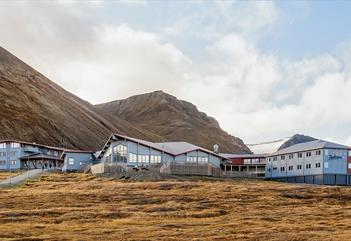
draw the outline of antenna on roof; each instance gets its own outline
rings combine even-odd
[[[219,145],[217,144],[216,143],[213,147],[213,152],[218,154],[219,152]]]
[[[62,138],[61,141],[60,145],[62,147],[60,148],[67,149],[67,143],[65,138]]]

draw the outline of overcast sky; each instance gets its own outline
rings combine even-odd
[[[162,90],[194,104],[200,109],[218,120],[223,129],[249,143],[253,143],[286,137],[296,133],[302,133],[351,145],[351,13],[351,3],[346,1],[295,2],[291,1],[270,2],[224,1],[187,2],[183,1],[135,1],[115,2],[109,1],[85,2],[81,1],[47,2],[34,1],[30,3],[25,1],[18,2],[0,1],[0,45],[26,62],[63,87],[89,102],[96,104],[156,90]]]

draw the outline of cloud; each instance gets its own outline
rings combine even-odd
[[[251,142],[289,135],[295,132],[305,132],[310,129],[322,130],[332,125],[351,124],[351,112],[347,111],[351,86],[351,47],[346,43],[338,46],[334,52],[292,60],[271,52],[262,52],[258,46],[259,38],[265,34],[283,18],[273,2],[237,2],[221,1],[210,3],[214,11],[208,11],[209,6],[202,2],[193,6],[198,11],[190,10],[195,14],[182,15],[171,23],[160,24],[159,31],[152,31],[126,21],[107,21],[97,14],[106,11],[104,3],[99,2],[98,7],[74,2],[68,4],[54,3],[0,3],[0,44],[50,78],[72,92],[94,103],[98,103],[127,97],[131,95],[161,89],[194,103],[202,110],[218,119],[224,129]],[[348,138],[342,133],[338,133],[338,138]],[[186,38],[187,42],[177,41],[182,38]],[[197,49],[196,55],[192,49]],[[149,4],[143,5],[146,9]]]
[[[54,7],[44,4],[32,5],[18,4],[18,12],[9,11],[16,5],[6,5],[3,9],[4,14],[0,13],[0,26],[3,33],[0,37],[1,43],[6,43],[5,47],[39,70],[44,74],[67,89],[92,102],[97,103],[130,96],[137,93],[163,89],[172,93],[176,92],[186,68],[191,64],[191,60],[172,44],[162,40],[158,34],[149,32],[136,30],[124,23],[114,25],[92,21],[84,11],[85,7],[72,10],[70,6],[75,2],[68,4],[58,4]],[[16,32],[10,25],[9,19],[15,19],[18,27]],[[36,13],[33,18],[32,12]]]

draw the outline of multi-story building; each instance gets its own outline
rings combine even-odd
[[[350,185],[351,183],[350,177],[351,173],[351,168],[350,147],[334,143],[321,140],[313,141],[294,145],[271,154],[266,157],[266,178],[271,179],[290,182],[317,184],[342,185]]]
[[[225,158],[213,152],[186,142],[174,142],[154,143],[113,133],[103,148],[98,157],[101,163],[106,164],[113,163],[126,166],[127,167],[160,167],[160,172],[165,173],[176,174],[220,176],[220,163]]]
[[[40,168],[43,166],[47,168],[58,168],[62,167],[62,163],[60,157],[62,153],[63,149],[61,148],[54,147],[32,143],[14,140],[2,140],[0,143],[0,169],[10,170],[12,169],[29,168]]]
[[[256,178],[265,178],[265,171],[266,159],[264,155],[246,154],[224,154],[224,153],[220,155],[227,159],[222,162],[221,167],[223,174],[223,176],[228,177],[235,177]]]
[[[75,159],[77,163],[88,162],[93,160],[91,158],[94,152],[85,152],[70,150],[66,150],[62,148],[26,142],[14,140],[0,140],[0,170],[28,169],[56,169],[61,170],[64,166],[66,156],[70,158],[70,162]],[[66,165],[67,168],[71,167],[71,169],[80,170],[79,165],[78,167],[74,161],[74,165]],[[68,158],[67,161],[68,164]]]

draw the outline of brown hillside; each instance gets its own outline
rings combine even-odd
[[[69,148],[96,149],[100,148],[112,132],[120,132],[132,136],[156,141],[162,139],[158,136],[136,128],[120,118],[111,116],[105,112],[101,118],[101,111],[95,109],[94,106],[70,93],[51,81],[41,74],[14,56],[4,49],[0,47],[0,119],[1,126],[0,131],[0,139],[19,139],[24,141],[41,143],[52,145],[61,145],[64,138]]]
[[[217,121],[213,118],[208,116],[204,113],[199,111],[196,106],[186,101],[180,100],[173,96],[161,91],[155,91],[155,92],[134,96],[128,98],[123,100],[119,100],[103,104],[97,105],[97,108],[114,115],[116,117],[120,117],[132,124],[140,127],[158,135],[164,138],[168,141],[186,141],[200,146],[212,150],[214,144],[219,144],[221,152],[250,152],[241,139],[230,135],[221,129]]]

